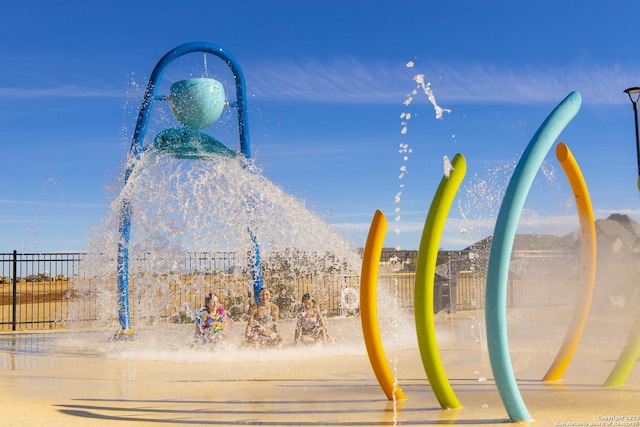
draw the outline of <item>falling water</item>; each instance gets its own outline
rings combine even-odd
[[[117,313],[115,292],[116,252],[119,236],[117,227],[122,199],[127,198],[133,207],[131,239],[129,246],[131,259],[132,303],[138,316],[153,321],[164,311],[180,311],[190,318],[198,307],[191,307],[192,301],[178,302],[175,295],[176,285],[181,294],[203,292],[208,283],[206,274],[218,275],[220,280],[218,292],[222,293],[223,300],[231,301],[245,296],[250,286],[247,273],[255,246],[251,236],[256,235],[266,271],[281,269],[284,257],[290,271],[301,277],[315,277],[330,289],[313,289],[317,295],[345,287],[344,278],[359,271],[360,257],[345,240],[319,217],[304,207],[304,202],[286,193],[262,175],[255,168],[239,158],[208,161],[175,159],[151,149],[143,153],[121,194],[113,201],[108,217],[102,225],[93,231],[85,268],[84,277],[92,277],[90,289],[103,295],[100,299],[104,306],[103,320]],[[235,258],[220,268],[210,262],[195,266],[200,278],[185,282],[185,276],[194,273],[193,263],[187,263],[191,254],[214,254],[222,252],[232,254]],[[284,280],[283,276],[271,274],[273,280]],[[271,288],[279,283],[264,283]]]
[[[439,106],[434,95],[429,82],[426,82],[424,74],[416,74],[413,78],[416,84],[411,92],[407,95],[403,105],[408,108],[412,102],[420,89],[427,97],[429,101],[434,107],[436,119],[441,119],[444,113],[449,113],[452,111]],[[402,163],[398,179],[402,180],[409,172],[407,167],[407,163],[410,155],[413,151],[409,144],[403,141],[399,145],[399,152],[402,157]],[[396,205],[394,210],[396,226],[393,231],[399,235],[401,231],[399,224],[401,217],[401,213],[400,204],[405,184],[401,181],[399,185],[399,189],[394,197],[394,201]],[[400,116],[401,122],[401,135],[406,135],[408,131],[408,125],[412,115],[410,111],[403,111]],[[450,165],[445,155],[444,160],[444,174],[448,176]],[[410,60],[406,65],[407,68],[413,68],[415,64]]]

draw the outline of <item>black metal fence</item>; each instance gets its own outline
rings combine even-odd
[[[82,256],[78,253],[32,254],[19,254],[15,251],[10,254],[0,254],[0,330],[35,329],[52,329],[61,326],[66,316],[69,301],[67,297],[71,288],[70,278],[77,276],[78,266]]]
[[[106,258],[97,263],[93,260],[83,263],[90,257],[82,253],[13,253],[0,254],[0,331],[16,331],[66,328],[72,321],[88,327],[99,327],[118,320],[117,308],[104,314],[105,299],[100,300],[100,293],[114,293],[117,288],[115,271],[98,274],[88,271],[87,264],[108,264],[114,261]],[[132,270],[142,272],[131,276],[129,281],[132,317],[150,317],[144,306],[154,306],[156,316],[168,321],[188,321],[191,313],[204,305],[203,296],[209,292],[219,293],[222,302],[237,319],[243,316],[252,300],[250,271],[242,268],[243,260],[237,260],[235,252],[184,253],[174,271],[165,272],[157,267],[158,259],[147,254],[131,261]],[[273,293],[273,301],[280,306],[283,317],[292,317],[303,294],[310,291],[328,316],[358,315],[358,300],[359,276],[338,271],[309,274],[294,274],[280,268],[269,268],[264,271],[265,283],[269,283]],[[388,279],[395,292],[409,288],[412,277]],[[106,301],[106,305],[117,300],[115,296]],[[403,306],[412,306],[405,296]]]
[[[15,252],[0,254],[0,332],[67,328],[70,322],[77,322],[88,327],[106,327],[108,322],[117,322],[117,307],[104,308],[115,301],[116,286],[115,269],[107,268],[108,273],[94,275],[82,264],[87,254],[77,253],[20,253]],[[189,321],[195,310],[204,305],[204,295],[209,292],[217,292],[222,302],[236,319],[243,318],[252,299],[250,291],[252,282],[250,273],[240,267],[235,252],[187,253],[181,260],[182,265],[176,267],[180,272],[165,272],[157,266],[157,259],[145,255],[131,262],[142,273],[132,276],[129,283],[132,317],[141,321],[150,317],[159,318],[165,321]],[[356,274],[338,271],[307,274],[294,273],[284,268],[264,270],[265,283],[270,284],[274,302],[280,306],[283,317],[292,317],[304,293],[311,292],[327,316],[349,316],[358,315],[360,276]],[[482,271],[471,272],[461,267],[459,258],[448,256],[443,258],[437,269],[434,292],[434,312],[483,309],[486,279]],[[386,251],[381,256],[378,280],[378,295],[384,298],[391,298],[396,307],[409,311],[413,311],[416,251]],[[570,288],[556,284],[563,277],[550,275],[544,281],[527,279],[516,275],[509,279],[509,306],[540,305],[565,305],[572,297]],[[99,295],[111,292],[109,296],[100,300]],[[149,306],[156,311],[152,314],[146,311]],[[114,260],[104,260],[105,264]]]

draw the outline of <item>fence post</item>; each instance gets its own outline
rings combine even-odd
[[[13,268],[12,279],[12,322],[12,331],[16,331],[17,319],[17,278],[16,280],[17,274],[17,252],[15,249],[13,252],[13,263],[12,270]]]

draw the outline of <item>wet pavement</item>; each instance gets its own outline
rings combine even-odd
[[[0,426],[48,425],[53,426],[166,425],[361,426],[414,425],[501,425],[510,421],[491,375],[488,353],[484,343],[482,314],[471,312],[439,317],[436,325],[442,361],[452,387],[464,408],[452,410],[441,410],[425,376],[413,330],[384,335],[385,352],[408,399],[396,402],[387,400],[372,371],[359,332],[359,319],[329,319],[336,342],[323,346],[290,347],[256,351],[231,345],[226,348],[191,347],[186,339],[192,332],[192,325],[170,325],[160,334],[142,330],[136,342],[113,342],[108,331],[90,331],[0,334],[0,401],[3,409]],[[546,384],[540,380],[553,360],[571,315],[570,311],[519,310],[510,316],[510,341],[512,362],[520,391],[533,420],[531,425],[640,425],[640,366],[633,369],[624,387],[606,387],[602,385],[620,353],[634,317],[629,313],[603,313],[592,315],[577,352],[562,381]],[[286,334],[291,333],[292,324],[283,323]],[[233,329],[243,331],[242,324]]]

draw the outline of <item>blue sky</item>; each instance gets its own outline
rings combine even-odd
[[[640,85],[639,28],[633,21],[640,13],[638,1],[601,2],[593,1],[442,1],[205,1],[189,3],[165,1],[47,2],[27,1],[3,3],[0,31],[0,134],[2,149],[0,212],[0,252],[84,250],[87,246],[87,232],[104,218],[118,186],[139,103],[132,83],[143,85],[160,57],[175,46],[192,41],[207,41],[223,47],[239,61],[247,80],[251,140],[256,161],[264,176],[297,197],[357,245],[362,245],[375,209],[383,210],[391,223],[385,246],[416,249],[431,200],[443,174],[443,155],[465,154],[469,170],[449,218],[441,247],[459,249],[490,234],[509,173],[545,116],[572,90],[582,93],[582,110],[561,135],[576,157],[589,187],[597,219],[618,211],[640,220],[633,111],[623,89]],[[566,234],[579,226],[572,195],[552,150],[529,196],[519,232]],[[423,74],[440,106],[451,111],[438,120],[425,94],[419,91],[406,106],[407,95],[416,89],[416,74]],[[406,158],[398,151],[401,143],[411,148]],[[410,120],[401,119],[402,112],[411,114]],[[394,200],[402,184],[402,197]],[[401,167],[408,173],[400,180]]]

